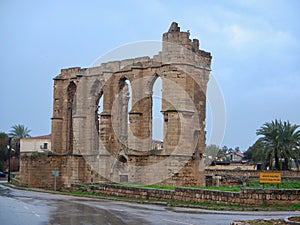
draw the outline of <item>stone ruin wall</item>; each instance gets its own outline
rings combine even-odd
[[[63,190],[72,184],[81,183],[111,183],[111,181],[101,176],[93,171],[90,166],[86,163],[86,159],[82,156],[77,155],[70,156],[51,155],[47,156],[37,157],[27,156],[22,158],[22,164],[18,180],[13,179],[18,185],[37,188],[43,188],[53,190],[54,188],[54,182],[53,171],[60,171],[56,181],[56,190]],[[172,176],[157,184],[169,186],[198,186],[203,174],[194,172],[195,166],[191,160],[180,170]],[[157,162],[157,157],[151,157],[152,159],[146,157],[136,157],[142,164],[144,160],[146,163]],[[144,170],[144,177],[147,177],[151,171]],[[143,179],[140,177],[136,179],[136,183],[142,183]],[[194,175],[198,173],[198,177]]]
[[[259,179],[259,173],[262,171],[256,170],[235,170],[229,169],[231,170],[223,169],[206,169],[205,172],[205,186],[233,186],[247,184],[252,181],[258,181]],[[300,175],[299,171],[295,170],[284,170],[286,171],[281,171],[283,181],[300,181]]]
[[[72,183],[81,182],[95,182],[108,180],[116,182],[124,181],[135,183],[159,183],[171,185],[178,185],[191,186],[204,184],[204,168],[202,156],[205,149],[206,90],[210,72],[211,54],[199,49],[199,43],[197,39],[189,40],[189,32],[182,32],[176,23],[172,23],[168,32],[163,34],[162,52],[152,58],[144,57],[104,63],[99,66],[91,68],[83,68],[77,67],[61,70],[61,74],[54,78],[54,88],[52,130],[52,150],[53,156],[50,156],[42,163],[47,173],[55,167],[70,168],[61,170],[61,186],[68,186]],[[164,125],[164,133],[163,148],[158,151],[153,152],[152,127],[152,99],[153,85],[159,76],[162,80],[162,110]],[[38,167],[38,163],[24,158],[21,170],[25,171],[31,174],[38,173],[28,168],[33,164]],[[130,82],[132,90],[132,109],[128,113],[128,93],[126,80]],[[103,96],[103,113],[97,115],[99,98]],[[35,183],[23,177],[23,182],[33,187]],[[79,163],[81,159],[85,161],[80,168]],[[130,123],[127,125],[127,112]],[[165,178],[157,181],[158,176]]]
[[[238,192],[234,192],[210,190],[205,190],[197,188],[193,188],[175,187],[174,190],[168,190],[152,188],[135,187],[125,186],[119,186],[115,184],[86,185],[84,187],[80,184],[74,184],[67,190],[73,191],[77,190],[88,191],[98,194],[103,194],[112,196],[143,200],[167,201],[173,201],[181,203],[217,203],[230,205],[234,204],[238,204],[241,206],[250,206],[277,205],[286,206],[299,203],[300,199],[299,190],[260,189],[254,189],[248,188],[242,189]]]

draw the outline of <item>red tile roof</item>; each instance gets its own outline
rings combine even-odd
[[[28,139],[51,139],[51,134],[47,134],[49,135],[45,135],[33,137],[27,138]]]

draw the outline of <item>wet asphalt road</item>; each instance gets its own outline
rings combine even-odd
[[[0,225],[41,225],[45,224],[54,225],[62,224],[83,225],[101,224],[102,225],[117,225],[128,224],[133,225],[138,224],[173,225],[177,224],[182,225],[194,225],[198,224],[204,225],[208,224],[221,225],[225,224],[229,225],[231,221],[241,219],[274,218],[284,218],[295,215],[300,215],[300,212],[222,212],[198,209],[178,208],[154,205],[139,204],[98,199],[93,199],[77,197],[20,190],[10,188],[0,185]]]

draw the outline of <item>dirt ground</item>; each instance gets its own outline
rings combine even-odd
[[[257,219],[259,220],[255,220],[239,221],[235,221],[230,224],[233,225],[281,225],[290,224],[281,219],[275,220],[263,220]]]

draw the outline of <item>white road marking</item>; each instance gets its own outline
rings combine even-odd
[[[114,208],[111,209],[113,210],[123,212],[125,210]]]
[[[38,217],[39,217],[41,216],[34,211],[31,211],[31,213]],[[30,210],[28,209],[30,208],[24,205],[23,206],[26,210]]]
[[[33,211],[32,212],[35,216],[40,217],[40,215]]]
[[[178,220],[174,220],[164,219],[162,220],[166,221],[178,224],[192,225],[194,224],[182,222]]]

